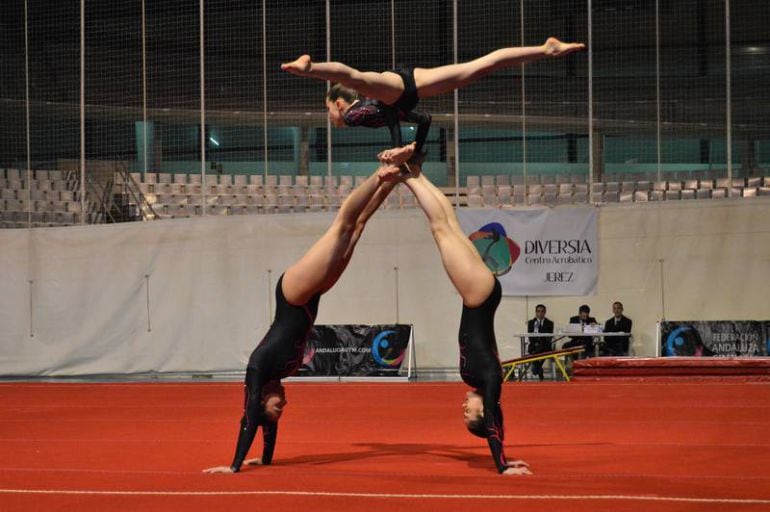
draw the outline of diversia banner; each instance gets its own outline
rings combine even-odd
[[[314,326],[308,339],[303,364],[297,376],[349,376],[354,377],[377,376],[397,376],[406,354],[411,332],[411,325],[318,325]]]
[[[595,293],[598,273],[597,215],[595,207],[573,207],[561,209],[500,210],[496,209],[458,209],[458,218],[462,228],[477,249],[487,266],[499,279],[504,295],[513,296],[536,295],[544,296],[565,295],[590,295]]]

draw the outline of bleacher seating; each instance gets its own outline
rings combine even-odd
[[[663,201],[746,199],[770,196],[770,176],[757,175],[730,179],[702,171],[664,173],[658,178],[657,174],[633,173],[606,174],[603,181],[588,183],[585,176],[564,174],[529,175],[525,181],[523,175],[464,175],[465,187],[444,189],[455,204],[455,195],[460,198],[458,205],[481,208],[503,208],[527,205],[558,206],[581,204],[624,203]],[[201,215],[232,215],[335,211],[352,189],[364,182],[364,176],[311,176],[211,173],[202,178],[200,173],[131,173],[131,177],[144,201],[151,205],[157,218],[191,217]],[[8,227],[47,226],[80,223],[83,219],[92,220],[88,212],[83,213],[77,173],[59,170],[36,170],[28,174],[25,170],[5,169],[0,172],[0,226]],[[417,208],[417,202],[407,187],[399,186],[383,206],[388,209]]]
[[[80,223],[83,215],[76,178],[69,171],[51,170],[37,170],[29,173],[25,170],[13,169],[0,170],[0,227],[11,228],[56,226]],[[86,220],[94,220],[89,216]]]

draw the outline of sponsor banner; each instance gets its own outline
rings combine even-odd
[[[770,355],[770,320],[764,322],[764,326],[765,346],[765,355]]]
[[[458,220],[487,265],[500,281],[504,295],[515,296],[533,295],[540,296],[567,295],[581,296],[595,294],[598,272],[597,211],[590,206],[557,209],[500,210],[496,209],[457,209]]]
[[[343,376],[356,377],[379,376],[398,376],[401,365],[406,356],[411,334],[411,325],[314,325],[307,341],[303,363],[297,376]]]
[[[769,333],[770,321],[668,321],[660,323],[661,335],[661,356],[697,356],[737,357],[766,356],[770,347]]]

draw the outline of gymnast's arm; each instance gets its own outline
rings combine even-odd
[[[491,384],[487,385],[484,391],[484,417],[488,444],[499,473],[507,475],[528,475],[532,474],[527,463],[521,460],[508,461],[504,453],[503,445],[504,435],[503,416],[501,407],[499,403],[500,393],[502,383],[501,379],[495,378]],[[490,403],[490,407],[486,406]]]
[[[263,453],[261,458],[256,458],[244,460],[243,464],[252,465],[271,465],[273,454],[276,442],[277,436],[278,423],[276,422],[266,421],[263,427]]]
[[[261,462],[262,465],[270,465],[272,461],[274,451],[277,438],[278,428],[278,421],[273,422],[268,420],[263,423],[263,452]]]
[[[391,138],[391,148],[400,148],[402,145],[402,140],[399,116],[398,111],[394,108],[387,106],[383,106],[383,111],[385,118],[386,124],[389,130]]]
[[[415,150],[415,155],[421,154],[429,132],[432,120],[430,114],[417,111],[411,111],[406,115],[404,120],[410,123],[417,124],[417,132],[415,136],[415,141],[416,145]]]
[[[503,413],[498,402],[500,397],[500,388],[498,385],[497,393],[489,389],[484,389],[484,427],[487,432],[487,442],[498,472],[502,474],[508,467],[508,462],[505,458],[505,453],[503,450],[503,440],[505,437],[505,433],[503,429]],[[491,388],[496,386],[491,385],[487,385],[486,388]]]
[[[484,415],[484,424],[487,436],[487,441],[495,464],[499,473],[503,473],[508,467],[507,461],[504,452],[503,444],[504,438],[503,416],[499,402],[502,382],[501,378],[493,378],[485,383],[483,391]]]
[[[262,387],[257,370],[249,367],[246,374],[246,396],[244,412],[241,422],[235,455],[230,467],[233,473],[239,471],[252,444],[257,431],[258,427],[267,423],[262,402]],[[269,454],[272,458],[272,447]]]
[[[203,469],[204,473],[238,473],[244,462],[251,464],[263,464],[259,459],[244,460],[253,442],[258,427],[267,423],[261,399],[261,386],[252,368],[247,368],[246,385],[246,396],[244,412],[241,420],[234,458],[230,466],[220,466]],[[265,439],[265,446],[263,452],[263,460],[267,455],[268,465],[271,460],[278,429],[271,429],[271,434],[263,427],[263,435]]]
[[[204,473],[238,473],[242,465],[252,443],[259,425],[265,423],[265,414],[261,398],[262,385],[257,370],[249,366],[246,371],[245,388],[245,404],[234,458],[231,466],[220,466],[204,469]],[[268,457],[272,458],[272,447]],[[273,435],[273,445],[276,440]]]

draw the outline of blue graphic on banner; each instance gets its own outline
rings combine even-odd
[[[694,321],[690,322],[664,322],[660,323],[661,335],[661,356],[671,356],[706,357],[710,356],[733,357],[741,357],[764,356],[770,353],[770,335],[768,329],[770,322],[766,321]]]
[[[391,330],[385,330],[378,334],[374,339],[372,343],[372,351],[371,353],[374,360],[381,366],[389,368],[399,367],[404,357],[405,353],[403,350],[398,353],[397,357],[388,359],[381,355],[381,350],[384,351],[390,347],[390,343],[386,337],[391,334],[396,334],[396,332]]]
[[[411,325],[316,325],[312,329],[307,341],[302,365],[299,371],[299,376],[342,376],[353,377],[376,376],[398,376],[408,348],[411,335]]]

